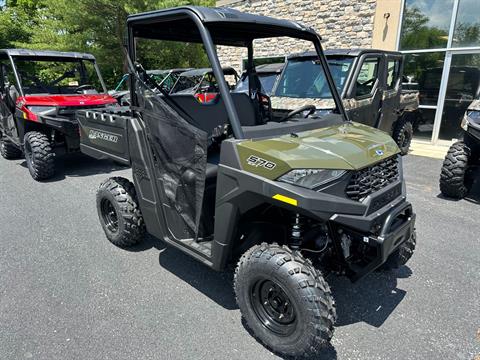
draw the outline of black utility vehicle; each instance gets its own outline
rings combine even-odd
[[[370,49],[328,49],[325,53],[333,77],[350,120],[378,128],[390,134],[398,144],[403,154],[407,154],[409,149],[413,134],[413,126],[416,120],[419,102],[417,91],[402,89],[403,55],[398,52]],[[319,63],[314,52],[308,52],[287,57],[287,63],[272,93],[272,105],[274,110],[287,112],[300,105],[310,103],[315,105],[318,112],[324,113],[330,110],[334,104],[322,75]]]
[[[0,49],[0,153],[6,159],[18,158],[24,153],[29,172],[36,181],[53,177],[55,170],[54,158],[57,153],[74,152],[79,150],[79,132],[75,114],[75,110],[100,108],[109,105],[116,104],[116,100],[108,95],[94,57],[90,54],[47,51],[36,51],[20,49]]]
[[[446,156],[442,167],[440,179],[440,189],[443,195],[454,198],[460,199],[466,196],[470,190],[478,173],[480,162],[480,100],[475,100],[469,107],[465,114],[461,126],[464,131],[463,140],[454,143],[450,148]]]
[[[266,95],[271,95],[275,84],[283,69],[285,63],[270,63],[268,64],[262,64],[255,67],[256,74],[261,84],[262,90]],[[249,87],[248,82],[248,74],[245,70],[242,74],[241,78],[236,86],[235,91],[239,92],[244,91],[248,92]]]
[[[94,156],[121,159],[131,164],[134,184],[123,178],[111,178],[102,183],[97,194],[97,211],[107,238],[117,246],[131,246],[141,241],[146,231],[217,271],[225,270],[228,264],[237,264],[234,285],[238,305],[247,324],[260,342],[279,354],[294,356],[315,355],[332,338],[336,312],[335,303],[325,276],[330,272],[344,274],[354,281],[378,268],[393,268],[405,264],[412,255],[415,245],[415,214],[407,201],[399,148],[388,134],[364,125],[348,121],[321,47],[320,38],[314,30],[297,23],[217,8],[183,7],[129,16],[128,21],[128,51],[131,70],[132,116],[106,111],[79,111],[82,149]],[[317,58],[335,104],[330,114],[317,116],[313,105],[304,106],[279,117],[272,112],[268,95],[262,93],[253,65],[255,39],[286,37],[309,41],[317,51]],[[151,79],[137,62],[135,45],[138,38],[203,43],[220,93],[213,102],[202,103],[191,93],[168,94]],[[249,92],[232,92],[223,75],[215,45],[247,48],[248,54]]]

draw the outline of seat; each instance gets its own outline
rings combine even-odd
[[[172,94],[171,98],[191,119],[186,119],[196,127],[204,131],[210,136],[213,129],[220,125],[228,124],[228,116],[223,99],[219,97],[216,102],[203,104],[198,101],[192,94]],[[232,98],[242,126],[254,126],[259,124],[253,104],[247,94],[243,93],[231,93]]]

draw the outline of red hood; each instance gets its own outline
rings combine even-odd
[[[21,103],[25,106],[50,106],[73,107],[77,106],[81,107],[90,106],[96,106],[109,104],[113,104],[117,102],[114,98],[106,94],[85,94],[81,95],[28,95],[24,97],[18,97],[17,104]]]

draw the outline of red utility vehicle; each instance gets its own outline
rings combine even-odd
[[[25,155],[26,162],[31,175],[36,180],[48,179],[54,175],[55,169],[54,159],[56,154],[79,151],[79,131],[75,113],[81,109],[96,109],[116,104],[116,100],[108,94],[94,57],[90,54],[47,51],[37,51],[18,49],[2,49],[0,53],[0,154],[7,159],[13,159]]]

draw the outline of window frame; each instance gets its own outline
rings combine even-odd
[[[385,67],[385,90],[388,91],[398,90],[401,82],[401,76],[400,76],[403,72],[403,55],[391,55],[387,54],[385,61],[386,66]],[[389,63],[391,62],[398,63],[398,67],[395,65],[392,81],[392,85],[388,85],[389,69]]]
[[[357,61],[358,67],[357,65],[353,75],[349,91],[349,97],[354,99],[359,100],[367,99],[373,97],[378,88],[384,74],[380,69],[383,64],[383,56],[378,53],[368,53],[370,54],[365,54],[360,57]],[[363,66],[366,60],[377,58],[378,60],[377,74],[377,78],[371,89],[370,93],[363,95],[357,96],[356,92],[357,88],[357,80],[359,76]]]

